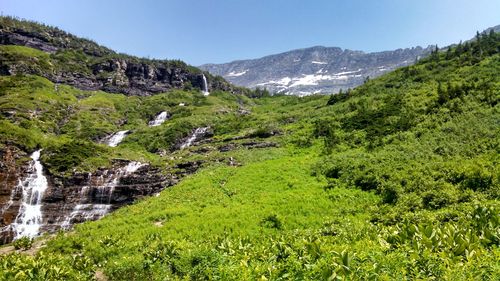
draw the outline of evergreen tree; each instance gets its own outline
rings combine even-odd
[[[456,47],[455,50],[455,54],[456,56],[460,56],[462,54],[463,50],[463,48],[462,41],[460,41]]]
[[[438,45],[435,45],[434,51],[433,49],[431,52],[431,57],[432,59],[437,61],[438,59],[439,61],[439,52],[438,54],[439,50]]]
[[[446,55],[446,59],[450,59],[452,56],[451,47],[448,47],[447,50]]]
[[[441,82],[439,82],[438,85],[437,92],[438,96],[438,100],[437,101],[439,105],[443,105],[445,103],[449,100],[449,97],[447,89],[443,86]]]

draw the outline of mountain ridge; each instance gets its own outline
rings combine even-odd
[[[239,60],[221,64],[205,64],[198,67],[213,74],[222,76],[229,81],[237,85],[252,88],[266,88],[273,93],[304,95],[316,93],[333,93],[360,85],[369,77],[373,78],[399,67],[411,64],[419,58],[428,55],[435,47],[431,45],[425,48],[419,46],[410,48],[402,48],[390,51],[372,52],[367,52],[336,47],[315,46],[306,48],[296,49],[255,59]]]
[[[441,51],[436,50],[413,65],[400,68],[345,92],[329,96],[316,95],[304,97],[264,94],[257,99],[216,90],[207,95],[195,87],[142,96],[80,90],[63,82],[55,83],[40,75],[52,70],[84,74],[89,64],[82,52],[60,52],[58,56],[25,46],[0,46],[0,59],[16,73],[0,73],[0,243],[14,240],[13,245],[1,248],[0,280],[378,280],[495,280],[500,274],[497,260],[500,255],[500,169],[498,160],[500,107],[500,34],[492,32]],[[322,56],[306,57],[314,67],[324,67]],[[61,64],[66,55],[75,65]],[[60,63],[55,69],[48,63]],[[55,233],[34,238],[43,233]]]
[[[58,90],[45,78],[33,75],[0,76],[0,120],[0,167],[8,167],[0,171],[0,200],[1,210],[0,229],[15,234],[14,246],[30,248],[31,239],[22,231],[28,225],[23,207],[29,193],[16,184],[45,176],[47,182],[45,194],[33,206],[39,206],[37,229],[52,232],[88,220],[100,220],[75,226],[74,231],[46,238],[46,245],[35,257],[11,252],[0,264],[0,280],[95,280],[97,275],[112,280],[259,280],[412,279],[494,280],[500,273],[498,265],[500,176],[498,163],[500,34],[491,33],[441,52],[435,51],[412,66],[403,67],[341,94],[326,96],[316,95],[304,97],[276,95],[253,99],[219,91],[206,96],[196,89],[143,97],[81,91],[62,84]],[[102,140],[117,133],[127,134],[121,143],[105,144]],[[160,118],[163,124],[151,124]]]
[[[179,60],[163,60],[142,58],[116,52],[91,40],[75,36],[56,27],[49,26],[34,22],[6,16],[1,16],[0,21],[0,45],[4,47],[0,52],[0,74],[5,75],[13,75],[17,73],[25,73],[43,76],[53,82],[71,85],[83,90],[100,90],[111,93],[122,93],[128,95],[150,95],[169,91],[173,89],[186,89],[197,88],[204,91],[204,76],[206,77],[208,90],[221,90],[236,93],[245,93],[245,89],[238,88],[230,84],[221,77],[216,77],[184,62]],[[29,48],[18,52],[4,46],[15,46]],[[36,56],[36,60],[31,59]]]

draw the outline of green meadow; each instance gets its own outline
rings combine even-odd
[[[15,145],[27,151],[40,147],[44,149],[42,160],[50,173],[67,176],[74,170],[86,171],[109,166],[112,159],[121,158],[146,162],[167,171],[179,163],[202,161],[202,168],[159,194],[118,210],[98,221],[76,225],[72,231],[41,237],[48,244],[33,255],[14,253],[0,257],[0,280],[92,280],[104,276],[110,280],[497,280],[500,275],[500,186],[499,182],[500,98],[500,34],[483,34],[477,40],[436,52],[415,64],[368,81],[362,86],[330,96],[274,96],[257,98],[220,92],[205,97],[196,91],[179,90],[147,97],[129,97],[125,95],[83,91],[64,85],[57,86],[40,76],[0,76],[0,111],[13,113],[0,116],[0,145]],[[184,150],[175,150],[175,143],[196,128],[209,126],[214,133],[210,140]],[[110,148],[96,141],[117,130],[131,130],[131,134],[118,147]],[[45,55],[28,48],[0,46],[1,52],[45,61]],[[163,109],[173,117],[159,127],[148,127],[147,122]],[[248,142],[267,144],[258,149],[248,146]],[[234,148],[229,150],[219,149],[229,144]],[[237,164],[228,166],[228,159],[233,159]]]

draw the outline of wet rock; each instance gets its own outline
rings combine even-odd
[[[92,173],[74,173],[70,176],[60,177],[44,173],[49,183],[42,199],[42,217],[43,223],[40,230],[44,232],[53,232],[63,228],[69,228],[72,224],[94,219],[98,219],[104,215],[120,207],[131,203],[143,197],[156,194],[165,188],[176,184],[181,176],[196,171],[202,163],[186,163],[178,167],[184,169],[178,174],[166,173],[160,169],[147,164],[121,159],[115,159],[111,168],[100,168]],[[17,188],[19,180],[26,178],[30,161],[26,153],[15,147],[7,147],[0,150],[0,180],[1,184],[0,189],[1,210],[0,225],[0,244],[10,242],[14,237],[13,229],[8,226],[17,218],[22,200],[22,188]]]
[[[13,238],[13,234],[6,228],[14,221],[17,216],[17,213],[21,205],[22,189],[18,187],[21,177],[28,172],[30,160],[27,153],[14,146],[7,145],[7,146],[0,148],[0,244],[8,242]]]
[[[222,152],[226,152],[234,150],[238,148],[237,144],[233,143],[230,143],[223,145],[218,148],[219,151]]]
[[[191,174],[196,172],[201,166],[204,162],[205,161],[199,160],[197,161],[193,161],[181,163],[176,165],[175,168],[180,170],[176,173],[179,174]]]
[[[243,146],[249,149],[270,148],[268,147],[278,147],[278,144],[273,142],[260,142],[252,141],[250,142],[245,142],[241,144]]]
[[[191,146],[195,146],[200,144],[205,143],[211,142],[210,138],[214,136],[213,130],[209,127],[202,127],[194,129],[187,137],[186,137],[177,141],[177,142],[173,147],[174,150],[185,149]]]
[[[206,154],[214,150],[214,148],[209,146],[204,146],[197,149],[192,152],[199,154]]]

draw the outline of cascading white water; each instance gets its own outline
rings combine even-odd
[[[157,115],[154,120],[151,121],[147,124],[151,127],[158,126],[165,122],[169,117],[168,112],[164,111],[163,111]]]
[[[79,217],[80,221],[95,220],[99,219],[106,215],[111,209],[111,204],[77,204],[71,213],[60,226],[64,229],[70,229],[72,221]]]
[[[61,225],[62,229],[68,229],[72,226],[72,221],[76,220],[80,222],[90,220],[96,220],[101,218],[107,214],[112,208],[111,200],[113,193],[121,178],[137,171],[138,169],[146,164],[134,161],[130,161],[127,165],[116,170],[114,174],[103,172],[105,173],[97,178],[98,186],[84,186],[80,192],[81,201],[73,209],[69,216],[65,218]],[[92,189],[96,189],[100,198],[107,199],[106,203],[102,201],[97,204],[88,204],[88,196]],[[89,181],[91,181],[91,175],[89,175]]]
[[[187,140],[181,144],[180,148],[183,149],[188,147],[192,145],[198,138],[206,133],[209,128],[210,127],[200,127],[202,128],[197,128]]]
[[[128,163],[126,167],[125,165],[124,171],[125,169],[125,175],[127,175],[135,172],[141,167],[145,165],[146,164],[134,161],[132,161]]]
[[[14,240],[26,236],[33,238],[39,234],[39,230],[42,224],[42,201],[43,195],[48,186],[48,182],[43,173],[43,167],[39,159],[41,150],[36,150],[31,156],[33,162],[30,166],[31,174],[22,182],[22,203],[14,223],[11,225],[15,234]]]
[[[203,87],[202,92],[204,96],[208,96],[210,94],[208,90],[208,85],[207,80],[204,74],[203,75]]]
[[[66,217],[62,223],[61,226],[63,229],[69,229],[69,228],[71,225],[71,220],[75,218],[78,215],[81,208],[81,205],[79,204],[75,206],[69,216]],[[80,191],[80,198],[87,198],[88,195],[90,190],[90,186],[84,186]],[[91,178],[91,173],[89,173],[89,181]]]
[[[105,186],[103,188],[108,190],[108,203],[110,203],[112,196],[113,193],[115,189],[118,184],[121,177],[131,174],[135,172],[141,167],[145,165],[145,164],[139,162],[131,161],[124,167],[119,169],[111,182]]]
[[[111,147],[116,147],[126,136],[129,131],[130,130],[123,130],[125,131],[120,131],[114,134],[110,137],[109,138],[106,143]]]

